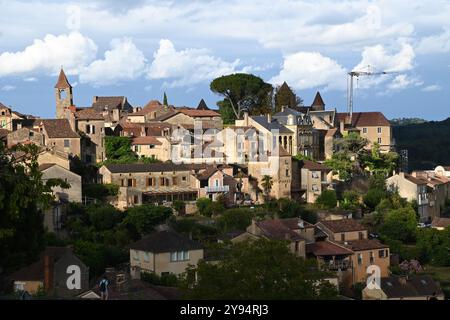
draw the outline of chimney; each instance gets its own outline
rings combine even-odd
[[[249,115],[247,111],[245,112],[244,113],[244,126],[248,126],[248,117]]]
[[[281,112],[284,112],[285,110],[285,106],[282,106],[281,108]]]
[[[344,130],[345,126],[344,121],[341,120],[340,123],[340,133],[343,134],[344,132]]]
[[[98,100],[98,96],[94,96],[93,99],[93,103],[96,103]]]
[[[406,285],[408,278],[407,276],[401,276],[399,279],[399,283],[402,285]]]
[[[53,261],[53,257],[52,257],[47,254],[45,254],[44,259],[44,288],[46,292],[47,292],[53,288],[53,266],[54,268]]]
[[[267,120],[269,124],[272,122],[272,116],[269,112],[267,115]]]
[[[304,227],[304,221],[300,218],[299,217],[298,224],[299,228],[303,229]]]

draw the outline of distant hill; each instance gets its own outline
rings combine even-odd
[[[427,122],[428,121],[420,118],[397,118],[390,120],[390,122],[393,126],[401,126],[415,124],[419,124]]]
[[[415,170],[432,169],[437,165],[450,165],[450,117],[445,120],[402,125],[394,125],[393,132],[398,152],[403,149],[408,149],[408,158],[409,170]]]

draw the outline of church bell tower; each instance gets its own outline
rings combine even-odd
[[[72,87],[69,82],[62,68],[59,75],[58,80],[55,86],[56,106],[56,119],[65,119],[65,109],[73,105],[73,96]]]

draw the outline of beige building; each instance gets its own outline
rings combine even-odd
[[[131,145],[132,150],[140,157],[144,157],[151,158],[158,160],[163,161],[171,160],[171,153],[172,149],[170,141],[167,137],[142,136],[132,138]]]
[[[159,117],[163,115],[169,111],[173,111],[175,107],[171,106],[165,106],[156,100],[152,100],[147,103],[142,109],[140,108],[134,112],[127,115],[127,121],[133,123],[145,123]]]
[[[130,247],[130,271],[132,278],[139,279],[142,273],[153,273],[160,276],[166,274],[173,274],[178,275],[184,273],[188,266],[196,266],[200,260],[204,258],[204,251],[202,245],[183,236],[172,231],[162,231],[158,232],[154,232],[146,236],[142,239],[134,243]]]
[[[12,110],[4,105],[0,102],[0,129],[5,129],[11,131],[12,131],[13,128],[12,123]]]
[[[314,203],[319,195],[325,190],[332,188],[332,170],[321,164],[310,160],[300,160],[292,159],[292,166],[293,176],[291,189],[293,198],[308,203]]]
[[[82,202],[82,185],[81,176],[65,168],[53,163],[47,163],[39,165],[39,169],[42,174],[42,180],[46,181],[50,179],[61,179],[67,183],[70,184],[70,188],[67,189],[59,187],[52,187],[53,194],[58,201],[73,202]]]
[[[84,138],[83,145],[83,161],[86,163],[95,163],[104,161],[106,157],[105,150],[105,139],[106,133],[105,120],[103,114],[93,108],[85,108],[75,112],[74,114],[75,126],[78,131],[82,133]]]
[[[394,144],[392,132],[392,128],[389,121],[386,118],[381,112],[353,112],[351,119],[348,113],[337,113],[336,117],[336,121],[341,133],[344,135],[351,131],[355,131],[359,132],[360,136],[367,139],[370,142],[367,148],[371,148],[374,143],[379,143],[381,151],[386,152],[393,150]]]

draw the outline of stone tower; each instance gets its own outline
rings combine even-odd
[[[68,81],[66,76],[62,68],[59,75],[58,80],[55,86],[56,106],[56,119],[65,119],[65,109],[73,105],[73,96],[72,87]]]

